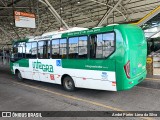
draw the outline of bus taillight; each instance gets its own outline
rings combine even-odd
[[[124,68],[127,78],[130,78],[130,61],[128,61],[124,67]]]

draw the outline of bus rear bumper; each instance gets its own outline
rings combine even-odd
[[[140,83],[145,80],[147,73],[147,71],[144,71],[144,72],[137,76],[137,77],[130,79],[126,80],[124,83],[123,91],[124,90],[128,90]]]

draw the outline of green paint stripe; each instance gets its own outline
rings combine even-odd
[[[15,64],[19,64],[19,67],[29,67],[29,60],[27,59],[22,59],[20,60],[19,60],[13,63],[13,67],[14,65]]]
[[[92,70],[107,71],[115,71],[115,60],[92,60],[86,59],[88,60],[84,60],[72,59],[74,60],[70,59],[63,59],[62,62],[62,67],[64,68],[77,69]]]

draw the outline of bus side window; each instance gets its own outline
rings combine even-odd
[[[106,33],[102,35],[103,39],[103,58],[107,57],[111,54],[112,54],[115,49],[115,42],[114,33],[113,32],[111,33]]]
[[[60,39],[60,58],[62,58],[62,59],[67,57],[67,39]]]
[[[81,58],[87,58],[87,41],[88,37],[86,36],[82,36],[80,37],[79,38],[78,51],[78,57]]]
[[[37,42],[29,42],[27,43],[26,44],[26,51],[25,49],[26,54],[26,58],[31,58],[29,59],[33,58],[37,58]]]
[[[77,58],[75,59],[81,58],[79,59],[87,58],[87,41],[88,37],[86,36],[82,36],[78,37],[73,37],[69,38],[69,53],[68,57],[71,58]]]
[[[31,58],[32,48],[32,43],[26,43],[26,58]]]
[[[13,49],[13,55],[14,53],[13,57],[19,59],[25,58],[25,42],[18,42],[14,44]]]
[[[114,35],[113,31],[111,34],[111,32],[109,33],[99,34],[95,35],[91,35],[90,38],[90,58],[105,58],[112,54],[115,49],[115,44]]]
[[[48,41],[47,49],[47,53],[48,59],[51,58],[51,41]]]
[[[31,43],[32,45],[31,52],[31,56],[29,57],[33,58],[37,58],[37,42],[33,42]]]
[[[96,54],[97,42],[96,43],[97,39],[97,35],[91,35],[90,38],[90,58],[96,58]]]
[[[78,58],[78,37],[73,37],[69,38],[69,56],[68,54],[69,58]]]
[[[19,45],[17,46],[18,50],[18,58],[25,58],[25,42],[20,42],[16,45]]]
[[[14,46],[13,49],[13,56],[14,54],[13,58],[18,58],[18,53],[17,55],[18,51],[18,48]],[[2,52],[2,54],[3,54],[3,53]]]
[[[38,58],[43,59],[48,59],[49,58],[48,53],[48,41],[39,41],[38,44]]]
[[[59,40],[60,39],[54,39],[56,40],[52,40],[52,57],[53,59],[57,59],[60,58],[60,48],[58,47],[60,47],[59,43],[60,45]]]

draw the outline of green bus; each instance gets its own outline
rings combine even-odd
[[[11,59],[10,66],[12,73],[16,75],[20,81],[24,78],[28,79],[46,82],[60,84],[68,91],[73,91],[77,88],[84,88],[102,90],[114,91],[118,91],[130,89],[142,81],[146,78],[146,66],[147,46],[144,34],[140,27],[134,25],[128,24],[115,24],[102,27],[90,28],[92,29],[84,28],[74,28],[64,31],[57,31],[44,34],[40,36],[28,39],[18,40],[14,42],[12,51],[13,50]]]

